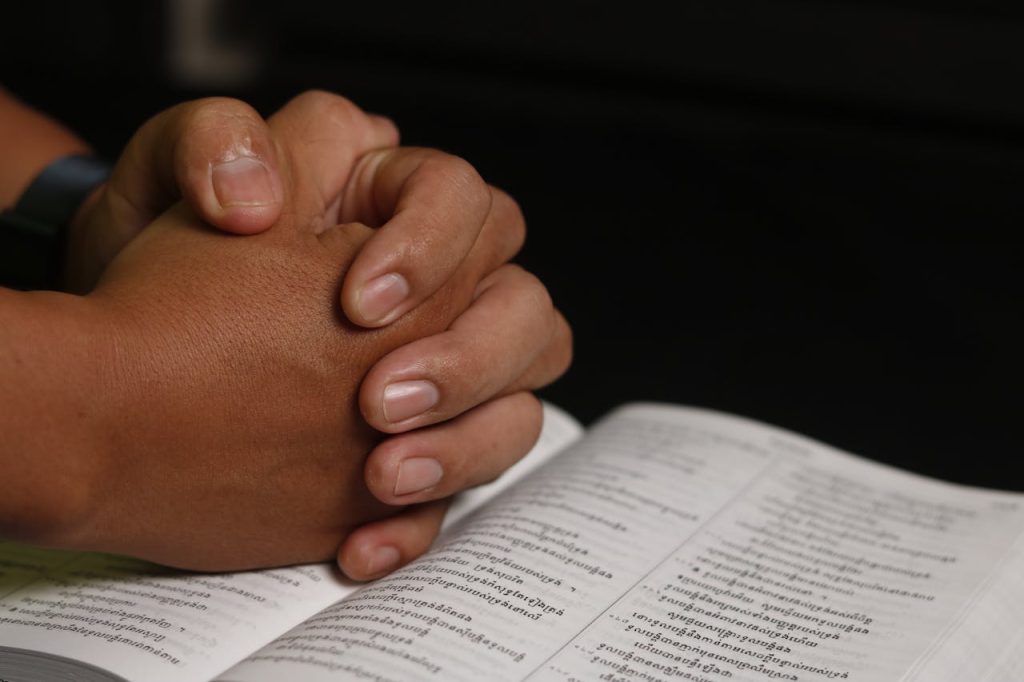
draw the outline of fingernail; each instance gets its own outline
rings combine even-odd
[[[390,273],[379,277],[365,284],[360,293],[357,302],[358,311],[368,322],[375,322],[383,319],[408,297],[410,290],[409,284],[404,277],[396,273]]]
[[[383,546],[375,549],[371,552],[367,566],[367,573],[372,576],[389,571],[399,564],[401,556],[399,550],[392,546]]]
[[[393,494],[397,496],[415,493],[436,485],[443,478],[443,468],[439,462],[430,458],[410,458],[403,461],[399,466]]]
[[[419,380],[398,382],[388,385],[383,392],[382,406],[385,419],[390,423],[397,423],[418,415],[433,407],[439,402],[440,396],[438,388],[430,381]]]
[[[215,165],[212,170],[212,182],[215,194],[220,205],[225,208],[237,206],[260,206],[270,204],[275,201],[273,184],[269,169],[257,158],[243,156]]]

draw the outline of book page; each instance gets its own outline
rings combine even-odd
[[[859,680],[880,682],[900,679],[931,651],[934,643],[964,614],[1024,529],[1019,495],[976,490],[935,481],[855,458],[783,431],[765,432],[751,423],[717,424],[709,414],[701,423],[756,440],[780,453],[774,462],[746,491],[679,547],[535,672],[535,679],[566,679],[570,673],[585,680],[611,673],[611,678],[650,674],[652,679],[733,680]]]
[[[452,529],[446,540],[422,560],[323,611],[223,675],[222,680],[258,682],[280,679],[467,680],[896,680],[911,670],[979,593],[1024,527],[1018,496],[965,489],[869,463],[792,434],[740,419],[699,410],[634,405],[602,421],[579,443]]]
[[[204,681],[347,592],[327,565],[300,566],[266,571],[229,574],[190,574],[119,556],[70,553],[0,544],[0,680],[11,673],[5,669],[5,650],[20,649],[75,659],[130,680],[176,681],[189,680]]]
[[[341,578],[333,567],[325,564],[229,574],[196,574],[158,567],[141,561],[109,555],[63,552],[0,542],[0,681],[10,674],[4,663],[15,658],[13,650],[20,649],[73,659],[128,679],[154,682],[209,679],[325,607],[360,587]],[[475,489],[459,497],[446,517],[446,526],[455,522],[480,502],[500,492],[582,433],[580,425],[563,411],[545,403],[545,425],[538,442],[528,455],[493,483]]]
[[[909,682],[1000,682],[1024,680],[1024,578],[1024,535],[1018,539],[1013,550],[962,616],[932,647],[911,674],[905,679]]]

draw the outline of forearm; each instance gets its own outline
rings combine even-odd
[[[12,206],[31,182],[42,170],[56,159],[72,154],[89,153],[89,146],[61,124],[19,101],[4,89],[0,88],[0,186],[0,208]]]
[[[86,517],[107,421],[105,385],[111,380],[102,376],[108,351],[102,341],[105,332],[90,300],[51,292],[22,293],[0,288],[0,469],[3,473],[4,493],[0,497],[0,538],[60,545]]]

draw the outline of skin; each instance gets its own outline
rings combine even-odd
[[[69,277],[84,291],[127,242],[131,242],[89,297],[0,292],[0,316],[11,334],[0,340],[0,367],[13,368],[5,385],[38,389],[5,396],[4,434],[15,434],[7,451],[19,453],[12,480],[24,482],[0,512],[0,534],[61,546],[118,551],[188,568],[237,568],[322,559],[338,550],[339,563],[352,578],[375,577],[415,557],[434,538],[450,493],[495,477],[530,448],[539,426],[539,407],[524,390],[540,386],[564,371],[569,359],[569,330],[538,281],[514,266],[502,266],[522,242],[522,217],[513,201],[482,182],[465,162],[430,150],[396,150],[394,127],[335,96],[310,92],[292,101],[267,125],[245,106],[226,99],[185,106],[148,122],[128,147],[110,183],[83,208],[72,234],[82,261],[69,260]],[[268,194],[260,201],[225,206],[211,181],[210,165],[238,153],[238,141],[269,170]],[[387,419],[381,396],[390,383],[410,379],[439,386],[439,403],[421,416],[395,423]],[[360,290],[370,280],[395,271],[410,283],[410,295],[383,319],[359,317]],[[445,475],[426,490],[396,495],[403,461],[425,458],[439,462]],[[228,232],[253,235],[274,221],[274,230],[241,241],[212,232],[194,213]],[[192,211],[180,205],[146,228],[158,210],[177,198],[178,187]],[[394,511],[379,504],[415,504],[402,514],[351,528]],[[366,425],[396,435],[384,440]],[[38,339],[62,340],[59,351]],[[330,301],[340,298],[347,320]],[[349,321],[383,328],[369,332]]]
[[[31,182],[51,161],[64,155],[86,153],[90,151],[87,145],[64,127],[19,102],[0,87],[0,144],[4,150],[4,161],[0,165],[0,206],[6,207],[14,204]]]

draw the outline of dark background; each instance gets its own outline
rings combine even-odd
[[[519,261],[541,277],[576,330],[576,361],[570,373],[543,394],[588,422],[625,400],[666,400],[728,410],[784,426],[880,461],[966,483],[1024,490],[1020,437],[1024,338],[1021,227],[1024,223],[1024,4],[962,0],[680,0],[676,2],[400,2],[376,3],[185,0],[147,3],[37,3],[2,10],[2,80],[11,90],[71,125],[111,159],[144,118],[182,99],[215,93],[243,97],[268,114],[306,87],[329,88],[396,120],[407,143],[440,147],[469,159],[489,181],[512,192],[526,212],[531,234]]]

